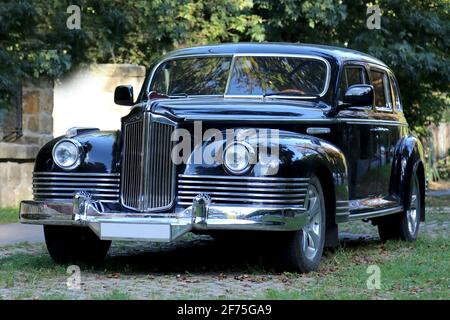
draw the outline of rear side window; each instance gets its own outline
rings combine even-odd
[[[378,108],[386,108],[391,109],[391,92],[388,78],[385,72],[376,70],[370,70],[371,77],[373,88],[374,86],[375,106]]]
[[[390,76],[390,80],[392,88],[393,104],[396,110],[402,111],[402,108],[398,86],[395,79],[391,74]]]
[[[342,72],[342,77],[340,85],[340,92],[339,96],[341,101],[342,101],[346,90],[349,87],[356,84],[367,84],[367,78],[366,73],[364,68],[360,66],[346,66],[343,73]]]

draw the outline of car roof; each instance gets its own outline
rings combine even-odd
[[[361,61],[376,64],[387,67],[385,63],[376,58],[364,53],[346,48],[332,46],[309,44],[283,43],[228,43],[226,44],[221,44],[201,46],[186,48],[173,51],[167,54],[164,58],[170,58],[181,57],[191,55],[224,54],[222,55],[245,54],[252,54],[256,53],[261,54],[293,54],[318,55],[336,60],[341,63],[347,61]]]

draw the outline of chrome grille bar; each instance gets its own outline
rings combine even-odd
[[[35,200],[71,200],[75,192],[84,190],[88,192],[93,196],[94,200],[100,200],[104,202],[119,202],[120,175],[116,173],[112,174],[106,173],[71,173],[43,172],[33,172],[33,193]]]
[[[209,195],[213,204],[248,204],[272,206],[296,206],[303,207],[304,205],[309,182],[308,178],[251,177],[233,176],[190,175],[182,174],[178,176],[178,204],[184,206],[191,205],[194,197],[200,193],[205,193]]]

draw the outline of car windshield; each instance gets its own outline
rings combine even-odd
[[[159,65],[155,71],[148,91],[152,91],[170,96],[224,95],[239,96],[320,96],[326,88],[327,66],[321,59],[309,57],[281,56],[261,56],[236,56],[233,62],[232,56],[216,56],[179,58],[166,61]]]

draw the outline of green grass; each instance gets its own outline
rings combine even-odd
[[[300,282],[302,275],[298,275],[298,281],[293,283],[292,288],[283,290],[269,289],[258,298],[269,299],[450,299],[448,288],[450,279],[450,251],[448,239],[444,238],[431,239],[427,237],[421,237],[416,243],[390,242],[384,244],[377,242],[363,245],[353,248],[341,248],[334,254],[324,259],[319,271],[312,274],[317,282],[309,285]],[[381,273],[381,289],[368,290],[366,282],[369,276],[366,269],[370,264],[379,266]]]
[[[66,274],[66,267],[61,265],[55,264],[53,260],[46,254],[40,254],[36,255],[25,253],[19,253],[0,259],[0,287],[12,288],[18,283],[26,283],[30,286],[43,278],[49,278]]]
[[[426,199],[426,206],[429,207],[438,207],[442,206],[449,207],[450,205],[450,195],[447,195],[443,196],[436,196],[430,197],[429,195]]]
[[[130,300],[134,299],[132,295],[126,292],[119,289],[113,289],[110,293],[99,295],[94,295],[93,294],[92,299],[97,300]]]
[[[318,271],[304,275],[286,272],[281,275],[271,270],[258,269],[256,265],[245,267],[246,273],[265,274],[270,275],[278,285],[268,290],[253,290],[244,297],[244,293],[232,293],[224,295],[208,295],[193,284],[191,290],[185,294],[164,294],[156,290],[148,293],[152,299],[166,298],[175,299],[227,299],[231,298],[244,299],[419,299],[450,299],[449,289],[450,281],[450,243],[448,233],[449,213],[436,206],[433,210],[427,210],[427,221],[421,228],[418,241],[411,243],[396,241],[384,243],[375,240],[347,242],[334,253],[326,252]],[[41,245],[23,243],[0,247],[0,289],[9,289],[15,299],[76,299],[88,297],[92,299],[107,300],[127,300],[137,298],[118,282],[116,287],[108,293],[86,292],[81,296],[75,291],[64,293],[67,276],[66,266],[55,264]],[[91,276],[103,277],[113,272],[145,279],[145,266],[126,259],[109,259],[102,268],[82,267],[82,277]],[[369,223],[355,222],[340,225],[341,231],[376,234],[376,227]],[[381,289],[369,290],[366,283],[369,276],[366,269],[371,265],[377,265],[381,271]],[[48,292],[42,289],[46,285],[56,286],[62,289],[55,292]],[[223,273],[230,273],[225,263]],[[118,243],[120,248],[126,249],[127,245]],[[232,271],[227,277],[232,278],[234,273]]]
[[[19,209],[15,207],[7,207],[3,208],[0,208],[0,224],[4,224],[18,222],[19,220]]]

